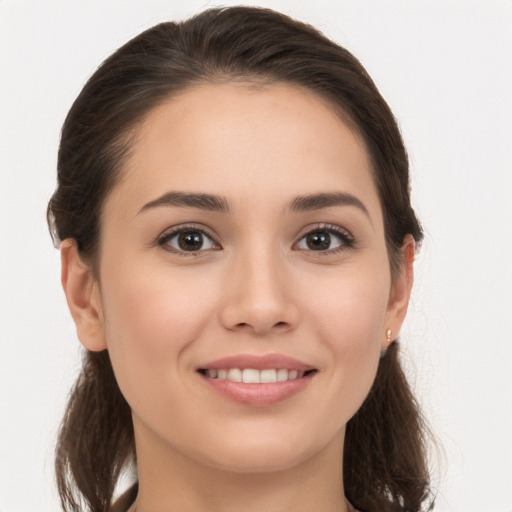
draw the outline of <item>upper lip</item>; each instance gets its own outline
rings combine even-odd
[[[246,369],[250,368],[259,370],[272,369],[284,369],[300,371],[307,371],[314,370],[315,368],[294,358],[280,354],[273,354],[259,355],[243,354],[235,355],[226,357],[212,361],[198,367],[198,370],[219,369],[229,369],[233,368]]]

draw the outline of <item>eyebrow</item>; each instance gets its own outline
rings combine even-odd
[[[361,210],[371,220],[369,212],[365,205],[356,197],[350,194],[341,192],[335,192],[333,193],[318,193],[307,195],[302,195],[295,198],[290,205],[290,209],[293,211],[298,212],[321,209],[336,206],[353,206]]]
[[[229,213],[230,209],[228,200],[224,197],[216,195],[204,193],[188,193],[173,191],[164,194],[156,199],[147,203],[140,209],[138,213],[151,209],[164,206],[171,207],[181,207],[196,208],[204,210],[225,213]],[[336,206],[353,206],[361,210],[371,220],[369,213],[363,202],[351,194],[340,192],[336,192],[330,193],[323,192],[306,195],[302,195],[298,196],[289,204],[288,209],[294,212],[302,212],[316,210]]]
[[[200,193],[187,193],[174,191],[166,193],[154,200],[147,203],[140,209],[138,213],[154,208],[164,206],[168,206],[196,208],[209,211],[223,212],[226,213],[230,210],[228,202],[224,197],[210,194]]]

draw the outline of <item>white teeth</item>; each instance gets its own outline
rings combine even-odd
[[[242,372],[239,368],[234,368],[229,370],[227,374],[227,380],[229,380],[235,382],[242,382]]]
[[[267,369],[263,370],[231,368],[232,369],[210,369],[206,370],[206,375],[211,378],[221,380],[228,380],[233,382],[256,383],[270,383],[283,382],[289,380],[294,380],[303,377],[305,373],[304,371],[281,369]]]
[[[279,381],[279,382],[288,380],[288,370],[284,369],[281,369],[277,370],[277,381]]]
[[[277,373],[275,369],[268,369],[266,370],[262,370],[260,373],[260,382],[263,383],[273,383],[277,382]]]
[[[254,369],[244,369],[242,373],[243,373],[243,382],[246,383],[260,383],[260,373],[258,370]]]

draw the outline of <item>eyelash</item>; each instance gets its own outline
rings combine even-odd
[[[222,248],[213,235],[202,227],[192,224],[187,225],[181,225],[171,229],[158,238],[157,245],[168,251],[173,252],[181,256],[191,257],[197,257],[206,251],[217,250],[221,250]],[[303,234],[293,246],[294,249],[309,252],[313,254],[324,255],[331,255],[354,248],[355,243],[354,239],[348,231],[336,225],[330,224],[318,224]],[[173,247],[169,243],[173,238],[185,233],[198,233],[207,238],[215,247],[205,249],[201,248],[194,251],[188,251]],[[322,234],[325,233],[336,236],[340,241],[339,246],[333,249],[317,250],[296,248],[298,245],[309,236],[316,234]]]
[[[309,229],[294,245],[295,246],[307,238],[307,237],[316,233],[327,233],[331,236],[333,234],[341,240],[339,246],[333,249],[320,250],[314,251],[316,250],[298,249],[299,250],[304,250],[313,254],[324,255],[331,255],[354,248],[355,244],[355,241],[352,235],[345,229],[337,225],[321,223],[323,224],[317,224],[313,229]]]
[[[195,251],[189,251],[181,250],[168,245],[169,241],[180,234],[191,233],[199,233],[204,237],[210,240],[212,244],[216,246],[215,248],[207,249],[206,250],[220,250],[221,248],[220,244],[216,241],[214,236],[202,227],[192,224],[178,226],[164,233],[157,241],[158,245],[167,250],[175,253],[181,256],[191,257],[197,257],[206,249],[202,249]]]

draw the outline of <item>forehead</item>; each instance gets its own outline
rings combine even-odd
[[[155,195],[172,190],[203,192],[249,199],[276,197],[280,192],[282,197],[336,189],[361,196],[378,207],[378,199],[370,169],[370,161],[363,141],[341,118],[330,104],[306,89],[286,84],[267,85],[243,83],[225,83],[193,86],[162,104],[147,115],[140,127],[130,156],[123,170],[124,178],[107,202],[114,201],[118,191],[141,202],[153,199]]]

